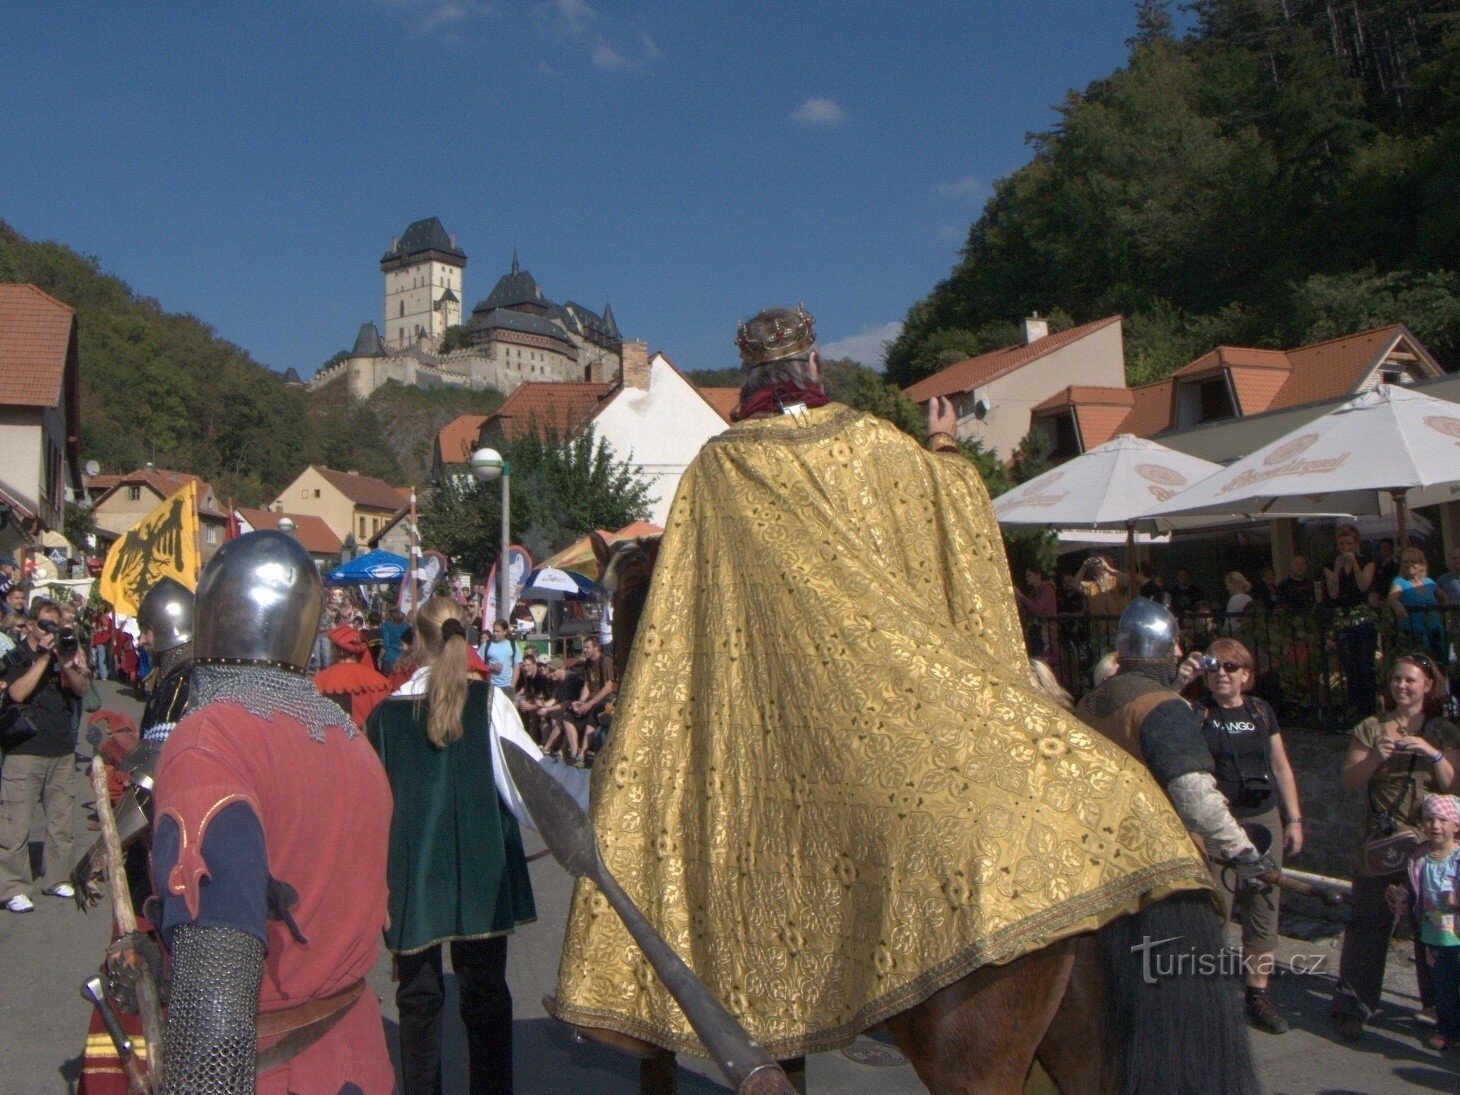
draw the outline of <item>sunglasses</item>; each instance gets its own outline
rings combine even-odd
[[[1433,677],[1438,677],[1438,671],[1432,660],[1427,656],[1423,654],[1409,654],[1402,660],[1407,660],[1416,664],[1429,675]]]
[[[1230,675],[1247,668],[1245,665],[1233,662],[1222,662],[1206,671],[1210,674],[1219,670],[1223,671]]]

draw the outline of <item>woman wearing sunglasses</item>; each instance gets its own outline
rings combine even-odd
[[[1198,704],[1203,733],[1215,764],[1216,784],[1230,804],[1232,815],[1262,847],[1256,830],[1266,830],[1270,853],[1277,864],[1303,850],[1302,816],[1294,777],[1273,710],[1263,699],[1246,694],[1254,681],[1254,659],[1245,645],[1231,638],[1221,638],[1212,643],[1206,652],[1217,664],[1204,674],[1207,697]],[[1234,898],[1242,926],[1243,958],[1247,1019],[1256,1028],[1272,1034],[1286,1033],[1290,1026],[1266,995],[1278,933],[1278,889],[1272,888],[1266,892],[1246,891]],[[1230,917],[1233,911],[1234,893],[1218,872],[1217,887]]]
[[[1418,846],[1422,801],[1427,794],[1448,792],[1454,780],[1460,733],[1453,723],[1437,716],[1448,696],[1447,680],[1427,655],[1413,654],[1397,658],[1390,676],[1384,714],[1363,720],[1354,730],[1340,776],[1344,789],[1365,791],[1364,825],[1354,859],[1350,916],[1341,951],[1338,988],[1333,999],[1331,1017],[1335,1031],[1343,1038],[1356,1039],[1363,1034],[1363,1025],[1379,1007],[1389,942],[1396,922],[1384,895],[1387,886],[1405,884],[1409,854]],[[1425,964],[1416,959],[1421,1007],[1432,1008],[1433,997]]]

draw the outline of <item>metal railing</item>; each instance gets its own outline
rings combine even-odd
[[[1203,650],[1218,637],[1234,637],[1252,650],[1257,671],[1253,691],[1273,704],[1285,724],[1343,732],[1372,712],[1393,660],[1405,653],[1424,652],[1448,675],[1457,668],[1455,652],[1460,643],[1460,605],[1415,612],[1403,621],[1385,604],[1366,611],[1337,613],[1323,606],[1305,612],[1252,610],[1227,622],[1220,614],[1180,616],[1184,650]],[[1053,618],[1026,621],[1026,634],[1033,655],[1057,646],[1056,671],[1076,698],[1092,688],[1092,674],[1101,657],[1115,649],[1116,617],[1064,612]]]

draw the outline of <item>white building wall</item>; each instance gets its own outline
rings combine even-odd
[[[624,388],[593,421],[596,434],[607,442],[616,458],[634,466],[650,483],[651,503],[649,520],[663,525],[684,471],[707,440],[728,428],[724,420],[664,358],[657,353],[650,364],[649,389]]]
[[[386,272],[385,282],[383,339],[388,346],[398,349],[413,345],[417,327],[422,328],[430,338],[439,340],[448,325],[459,325],[461,321],[462,270],[443,262],[430,260]],[[434,303],[449,287],[459,300],[439,312],[435,310]]]

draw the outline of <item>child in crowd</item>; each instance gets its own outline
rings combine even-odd
[[[1456,930],[1457,896],[1457,867],[1460,863],[1460,846],[1456,839],[1460,829],[1460,797],[1431,794],[1422,803],[1423,833],[1425,840],[1409,862],[1409,889],[1396,885],[1385,891],[1395,916],[1407,915],[1411,903],[1417,901],[1420,937],[1435,996],[1438,1032],[1426,1040],[1430,1047],[1440,1051],[1460,1046],[1460,937]]]

